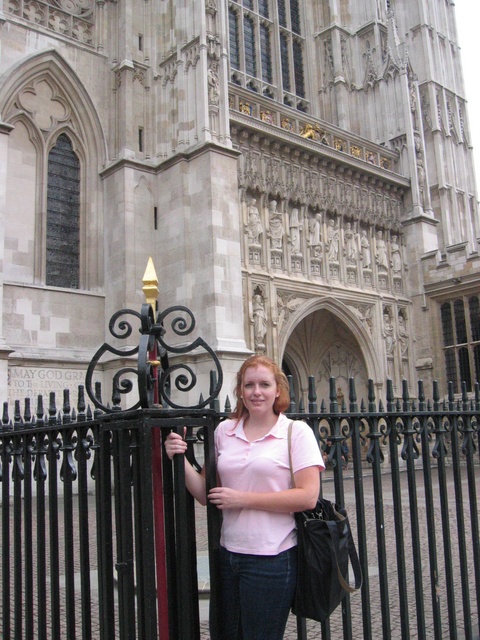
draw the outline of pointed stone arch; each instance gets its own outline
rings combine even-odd
[[[381,376],[383,370],[377,354],[368,318],[363,318],[355,305],[329,297],[309,299],[299,306],[286,322],[279,339],[279,351],[285,366],[292,374],[297,397],[302,397],[307,403],[308,377],[313,374],[319,403],[322,399],[328,400],[329,376],[335,377],[348,402],[348,378],[355,377],[358,396],[365,397],[368,377],[373,379],[376,384],[382,384]],[[369,308],[373,314],[373,303]]]
[[[107,160],[106,140],[97,111],[86,89],[78,76],[65,59],[54,48],[26,57],[8,69],[0,79],[0,120],[8,123],[22,112],[26,113],[26,105],[19,102],[19,96],[23,89],[38,87],[39,83],[44,82],[52,90],[52,101],[59,105],[68,105],[75,122],[78,137],[83,140],[89,151],[90,159],[96,159],[96,168],[99,172],[104,166]],[[52,127],[46,127],[45,130],[52,130]]]
[[[66,135],[69,139],[75,152],[83,164],[86,162],[88,152],[82,139],[78,135],[77,131],[70,126],[66,125],[56,129],[52,134],[47,137],[45,141],[46,153],[48,154],[51,149],[62,134]]]
[[[8,70],[0,79],[0,121],[12,125],[21,122],[32,132],[37,152],[37,184],[29,190],[35,190],[36,203],[34,252],[35,262],[33,281],[39,284],[45,283],[46,231],[45,217],[48,155],[61,134],[65,134],[69,139],[81,165],[80,254],[79,289],[99,289],[103,283],[103,205],[101,197],[100,172],[107,162],[106,140],[97,111],[82,82],[68,63],[56,50],[51,49],[26,57]],[[96,243],[86,243],[86,237],[97,238]]]

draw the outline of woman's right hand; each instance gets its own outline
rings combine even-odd
[[[184,454],[187,448],[187,444],[185,440],[178,433],[172,432],[168,434],[168,435],[165,441],[165,449],[168,457],[171,461],[175,454]]]
[[[204,476],[200,473],[185,459],[185,480],[188,491],[203,505],[206,505],[206,489]],[[164,442],[166,452],[169,459],[172,460],[177,454],[184,455],[187,449],[187,443],[185,439],[187,431],[187,427],[183,427],[183,437],[179,434],[175,432],[169,433]]]

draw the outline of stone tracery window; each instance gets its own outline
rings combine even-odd
[[[299,4],[298,0],[290,0],[290,7],[291,25],[291,31],[297,34],[301,36],[300,15]]]
[[[289,105],[305,110],[304,49],[305,44],[302,34],[302,19],[299,0],[231,0],[229,7],[229,55],[232,81],[256,91],[261,91],[265,96],[272,97]]]
[[[261,54],[262,76],[267,82],[271,84],[273,80],[271,52],[271,32],[267,25],[261,23],[260,28],[260,44]]]
[[[480,381],[480,304],[478,295],[460,297],[451,302],[446,302],[441,305],[441,315],[447,382],[453,382],[454,393],[460,393],[460,383],[465,382],[467,391],[472,391],[474,381]]]
[[[303,51],[301,43],[295,40],[293,43],[293,50],[294,72],[295,81],[296,95],[300,97],[305,97],[304,78]]]
[[[236,11],[230,8],[229,13],[229,43],[230,65],[232,69],[240,70],[240,60],[239,39],[238,16]]]
[[[79,288],[79,235],[80,191],[80,163],[69,139],[65,134],[61,134],[48,155],[47,215],[46,236],[46,285],[75,289]]]
[[[258,0],[259,14],[267,18],[269,17],[269,4],[268,0]]]
[[[102,151],[98,144],[102,134],[92,116],[91,105],[78,94],[78,78],[50,51],[43,56],[28,62],[18,68],[12,79],[13,89],[5,101],[5,122],[14,126],[8,138],[9,163],[7,169],[7,194],[5,223],[6,255],[5,277],[9,282],[75,289],[91,290],[102,286],[102,277],[98,269],[99,251],[95,243],[86,241],[102,233],[102,222],[96,217],[94,204],[98,197],[95,172],[85,170],[89,166],[95,166]]]
[[[243,29],[244,36],[245,62],[245,69],[247,74],[256,78],[257,74],[256,53],[255,46],[256,44],[255,39],[254,22],[250,15],[244,15],[244,31]]]
[[[291,92],[290,71],[289,50],[287,36],[281,32],[280,37],[280,47],[281,59],[282,75],[283,87],[286,92]]]
[[[287,16],[285,0],[278,0],[278,10],[279,22],[280,26],[286,28],[287,26]]]

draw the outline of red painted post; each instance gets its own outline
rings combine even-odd
[[[157,586],[157,601],[159,636],[160,640],[169,640],[169,626],[166,557],[166,547],[165,540],[163,486],[162,473],[162,445],[160,429],[154,427],[152,435],[152,466],[155,534],[155,547]],[[154,404],[159,405],[158,382],[158,364],[153,364]],[[148,356],[151,362],[157,363],[157,346],[155,340],[155,346]]]

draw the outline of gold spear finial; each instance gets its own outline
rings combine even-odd
[[[158,280],[153,261],[151,256],[149,258],[142,282],[145,284],[142,288],[147,302],[151,305],[155,312],[155,303],[158,297],[159,292],[158,285]]]

